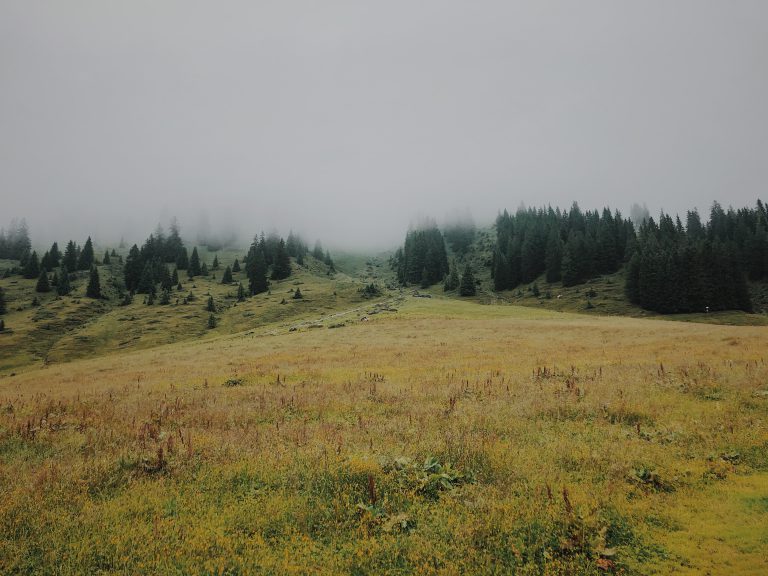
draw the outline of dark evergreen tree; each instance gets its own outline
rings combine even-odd
[[[49,251],[49,255],[50,261],[52,267],[51,269],[59,267],[61,261],[62,255],[59,250],[57,242],[53,242],[53,243]]]
[[[49,252],[45,252],[39,263],[41,270],[49,271],[53,270],[54,267],[51,260]]]
[[[186,248],[182,246],[179,250],[177,254],[176,263],[176,268],[180,270],[187,270],[190,264]]]
[[[6,314],[7,310],[7,304],[6,300],[5,293],[2,287],[0,287],[0,315]]]
[[[289,277],[291,273],[291,267],[290,258],[286,249],[284,240],[280,239],[278,245],[272,269],[271,279],[276,280],[284,279]]]
[[[136,292],[142,279],[142,274],[145,266],[139,250],[136,244],[134,244],[129,251],[128,255],[125,262],[123,274],[126,287],[129,291]]]
[[[38,280],[36,286],[36,292],[43,293],[50,292],[51,288],[46,270],[42,269],[40,272]]]
[[[90,270],[89,281],[86,290],[86,296],[91,298],[98,299],[102,297],[100,284],[100,280],[98,271],[97,267],[93,265]]]
[[[171,279],[170,282],[172,286],[176,286],[180,283],[177,268],[174,267],[173,271],[171,275]]]
[[[301,294],[300,288],[297,288],[292,297],[294,299],[302,299],[303,297],[302,292]]]
[[[241,270],[240,264],[237,258],[236,258],[233,264],[232,268],[232,272],[235,273],[239,273]]]
[[[223,275],[222,276],[222,284],[231,284],[233,281],[232,272],[229,266],[227,266],[224,271]]]
[[[444,291],[447,292],[455,290],[459,287],[460,281],[458,276],[457,269],[455,262],[450,268],[450,272],[446,278],[444,284]]]
[[[29,257],[24,267],[23,272],[23,276],[28,279],[34,279],[38,277],[40,273],[40,267],[38,257],[36,251],[33,251]]]
[[[246,266],[246,270],[249,280],[249,290],[251,295],[259,294],[268,291],[267,266],[262,250],[254,248],[253,257],[248,259]]]
[[[216,312],[216,308],[215,303],[212,296],[209,296],[209,297],[206,304],[206,311],[208,311],[214,313]]]
[[[88,237],[85,244],[80,252],[78,259],[77,270],[90,270],[94,263],[94,251],[92,241],[90,237]]]
[[[171,299],[169,290],[164,288],[161,293],[159,301],[160,306],[161,305],[169,305]]]
[[[61,269],[61,273],[58,278],[58,281],[56,287],[57,294],[60,296],[68,295],[71,291],[71,286],[70,282],[69,273],[65,265],[62,263]]]
[[[77,249],[75,244],[71,239],[66,246],[63,258],[63,263],[69,271],[77,270]]]
[[[243,286],[240,282],[238,286],[237,297],[237,301],[239,302],[243,302],[246,298],[246,294]]]
[[[547,245],[545,262],[546,264],[546,280],[550,283],[561,281],[561,274],[563,251],[563,245],[560,236],[559,229],[553,226],[550,232]]]
[[[201,267],[200,259],[198,254],[197,247],[194,247],[191,256],[189,260],[188,273],[190,278],[201,275],[202,272]]]
[[[208,277],[209,275],[209,271],[207,265],[207,263],[203,262],[200,271],[200,275],[204,277]]]
[[[476,293],[476,288],[474,276],[472,272],[471,268],[468,263],[465,268],[464,272],[461,278],[459,289],[459,296],[474,296]]]
[[[109,265],[111,264],[110,255],[108,250],[106,250],[103,258],[102,263],[105,265]]]
[[[217,324],[215,316],[212,312],[209,316],[207,323],[207,328],[209,329],[215,329]]]
[[[156,290],[156,286],[152,263],[148,261],[144,266],[138,283],[135,292],[143,294],[155,294]]]
[[[320,241],[318,240],[317,240],[314,246],[314,248],[312,254],[314,258],[320,261],[324,260],[324,252]]]
[[[219,263],[217,255],[214,255],[214,257],[211,269],[215,271],[219,269]]]

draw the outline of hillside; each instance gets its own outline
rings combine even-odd
[[[146,295],[137,294],[130,305],[123,306],[115,290],[111,289],[112,280],[122,278],[122,268],[116,264],[98,266],[106,299],[96,300],[84,297],[88,273],[79,271],[71,296],[58,297],[55,292],[35,293],[36,280],[16,276],[0,279],[0,287],[5,290],[8,312],[3,318],[8,329],[0,335],[0,373],[29,365],[54,363],[124,350],[152,348],[157,345],[249,330],[264,332],[284,331],[307,322],[318,323],[338,313],[359,308],[361,316],[374,305],[357,291],[368,280],[377,280],[364,269],[353,269],[354,277],[341,272],[329,275],[326,266],[309,257],[303,267],[293,263],[294,273],[286,280],[272,281],[269,292],[238,302],[236,296],[238,283],[249,284],[244,271],[234,273],[232,285],[221,285],[222,270],[243,254],[236,251],[216,252],[221,268],[207,277],[198,276],[190,280],[181,275],[182,291],[173,291],[170,304],[145,306]],[[209,295],[215,301],[217,326],[211,330],[207,324],[210,313],[205,309]],[[201,257],[208,262],[212,262],[214,254],[201,250]],[[297,289],[301,289],[302,299],[291,298]],[[337,322],[346,322],[350,317],[346,316]],[[5,260],[5,266],[10,267],[12,263]]]

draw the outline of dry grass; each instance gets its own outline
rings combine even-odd
[[[0,573],[189,574],[428,574],[767,573],[768,529],[768,333],[764,329],[569,315],[511,306],[497,307],[448,300],[407,298],[396,313],[382,313],[340,329],[305,327],[271,336],[245,333],[29,369],[0,381]]]

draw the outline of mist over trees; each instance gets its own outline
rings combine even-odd
[[[506,210],[496,218],[496,243],[492,263],[492,275],[495,291],[513,289],[522,284],[528,284],[546,272],[547,280],[553,282],[561,280],[564,286],[577,285],[597,275],[615,273],[627,258],[627,248],[631,251],[635,238],[634,226],[618,212],[613,213],[607,208],[602,211],[582,211],[575,202],[569,211],[562,211],[558,208],[521,209],[511,216]]]
[[[626,293],[629,300],[645,308],[663,313],[697,312],[738,309],[750,311],[752,307],[747,279],[758,281],[768,279],[768,216],[764,205],[759,199],[756,207],[725,211],[717,201],[711,208],[709,221],[704,225],[696,210],[687,212],[685,226],[681,220],[662,213],[657,224],[651,217],[639,228],[637,246],[627,268]]]
[[[449,266],[444,236],[435,223],[427,223],[420,228],[411,230],[407,233],[404,246],[398,249],[392,259],[392,265],[401,284],[416,284],[426,287],[442,281],[449,272]]]

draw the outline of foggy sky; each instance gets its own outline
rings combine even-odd
[[[713,200],[739,207],[768,196],[768,2],[687,0],[625,1],[369,1],[0,0],[0,227],[15,216],[27,218],[35,241],[93,236],[104,241],[124,236],[138,240],[175,214],[188,234],[207,210],[212,227],[226,225],[248,236],[260,230],[302,231],[308,240],[356,248],[383,247],[398,243],[411,221],[424,216],[441,217],[470,207],[476,222],[490,221],[500,209],[543,204],[596,208],[608,204],[627,212],[633,202],[646,203],[654,215],[661,207],[673,213],[695,206],[705,213]]]

